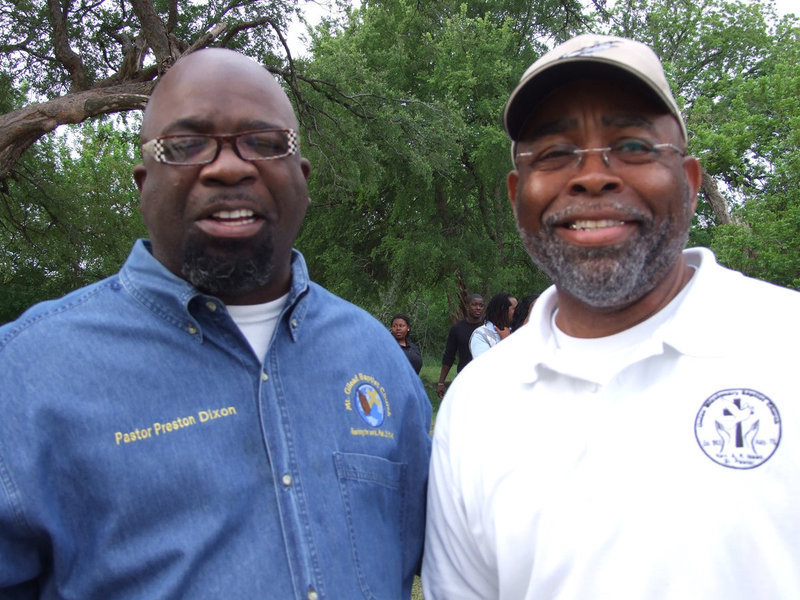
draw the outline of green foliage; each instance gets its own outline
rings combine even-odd
[[[344,24],[325,23],[316,30],[308,73],[320,80],[337,82],[348,104],[331,107],[326,93],[305,95],[311,105],[325,104],[324,116],[306,129],[304,152],[316,167],[311,182],[312,206],[297,245],[306,253],[315,275],[323,284],[386,319],[401,309],[426,328],[413,331],[424,350],[442,345],[451,321],[461,317],[460,306],[466,293],[475,291],[488,295],[505,288],[522,295],[543,289],[548,280],[532,266],[519,241],[505,189],[505,176],[510,169],[508,141],[499,122],[504,101],[524,67],[519,61],[533,55],[530,44],[520,45],[519,19],[493,12],[484,15],[467,4],[443,3],[424,5],[407,0],[368,5],[352,12]],[[526,21],[525,32],[535,30],[536,22]]]
[[[138,194],[131,175],[136,137],[106,123],[86,124],[78,133],[51,135],[41,140],[22,160],[13,179],[9,181],[8,193],[0,197],[0,322],[11,320],[33,302],[58,296],[116,272],[125,260],[133,240],[144,235],[137,208]]]

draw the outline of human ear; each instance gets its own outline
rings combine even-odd
[[[133,167],[133,177],[140,193],[141,194],[146,178],[147,173],[146,169],[142,163],[140,163]]]
[[[683,167],[687,183],[692,200],[692,214],[696,211],[698,199],[697,195],[701,185],[703,169],[698,160],[692,156],[686,156],[683,161]]]
[[[519,179],[519,174],[517,170],[512,170],[507,176],[507,186],[509,201],[515,216],[517,213],[517,195]]]

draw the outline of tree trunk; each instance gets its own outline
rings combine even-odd
[[[719,191],[716,181],[712,178],[708,172],[703,167],[702,172],[702,178],[701,189],[708,199],[713,213],[716,220],[717,225],[732,224],[732,219],[728,210],[726,201]]]

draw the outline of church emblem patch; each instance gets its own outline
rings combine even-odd
[[[707,399],[700,408],[695,421],[695,433],[698,443],[705,454],[716,463],[729,468],[748,469],[758,467],[769,459],[777,449],[781,436],[781,420],[777,408],[769,398],[758,391],[746,388],[736,388],[718,391]]]
[[[377,388],[369,383],[362,383],[356,387],[355,392],[356,400],[355,405],[358,412],[364,422],[373,427],[378,427],[383,423],[385,416],[385,411]]]

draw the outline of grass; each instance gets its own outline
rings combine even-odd
[[[441,365],[440,358],[425,357],[422,368],[419,375],[422,380],[433,409],[433,416],[434,420],[440,404],[441,400],[438,396],[436,389],[441,369]],[[449,383],[455,376],[456,372],[455,365],[451,369],[446,380]]]
[[[424,600],[421,587],[421,581],[419,577],[416,577],[412,588],[411,600]]]

